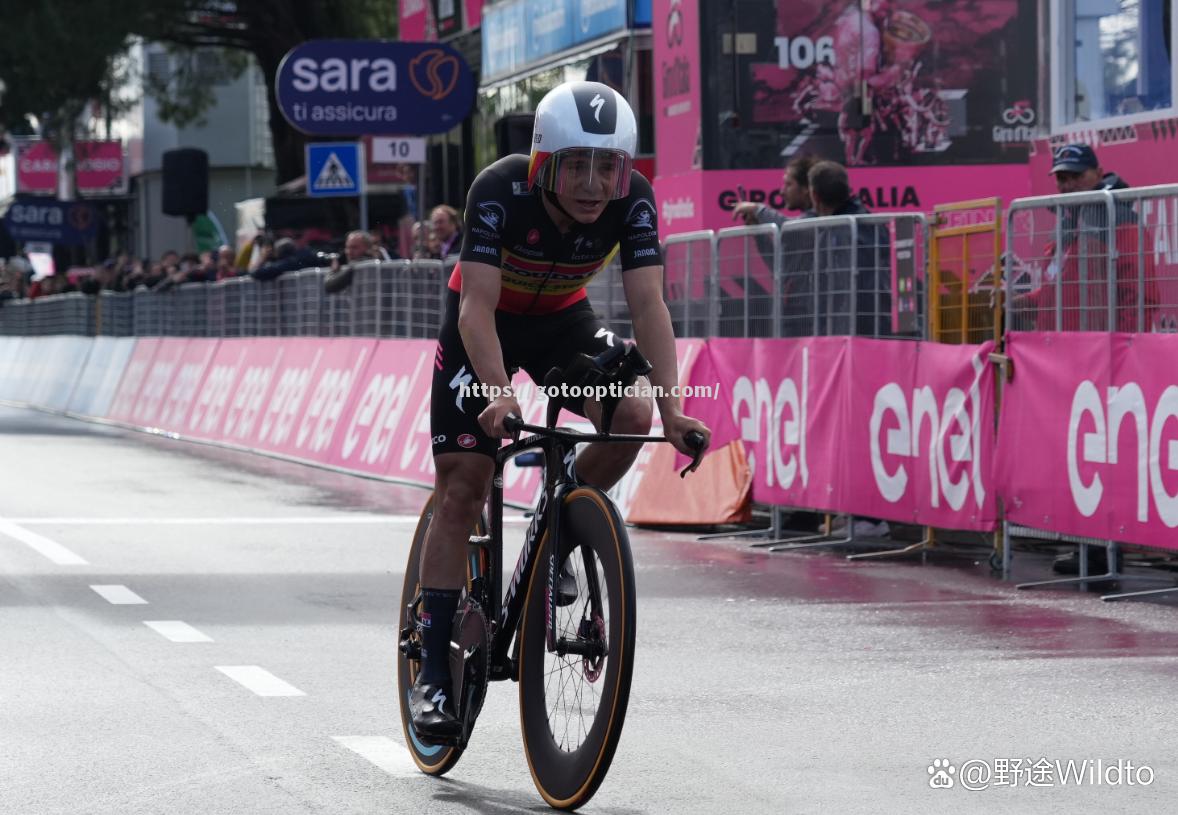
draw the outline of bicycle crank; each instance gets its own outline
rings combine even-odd
[[[464,723],[458,746],[465,748],[483,704],[489,679],[490,663],[489,659],[491,632],[489,623],[481,606],[469,597],[455,614],[451,638],[450,665],[454,696],[459,702],[459,715]]]

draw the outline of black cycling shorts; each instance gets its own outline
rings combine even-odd
[[[536,384],[542,384],[547,373],[553,367],[565,368],[577,353],[593,356],[605,350],[613,337],[586,299],[559,311],[527,316],[496,311],[496,328],[509,375],[522,367]],[[478,424],[478,415],[488,406],[485,397],[463,394],[463,385],[472,386],[480,383],[464,347],[457,325],[459,294],[450,290],[435,357],[431,397],[431,432],[433,453],[470,452],[493,456],[503,441],[488,437]],[[583,405],[570,401],[565,408],[584,417]]]

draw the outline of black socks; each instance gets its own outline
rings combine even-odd
[[[453,619],[458,607],[460,591],[423,588],[421,607],[419,613],[419,629],[422,645],[422,652],[420,681],[425,684],[437,684],[448,685],[450,681],[449,656]]]

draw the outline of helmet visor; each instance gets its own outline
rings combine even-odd
[[[593,200],[609,200],[622,198],[628,195],[633,160],[623,151],[603,148],[570,148],[555,152],[545,160],[536,178],[536,184],[558,194]]]

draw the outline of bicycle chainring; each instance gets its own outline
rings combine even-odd
[[[467,740],[483,704],[489,680],[491,629],[482,607],[469,597],[459,608],[453,620],[450,666],[455,696],[459,701],[459,710],[464,724],[462,741]]]

